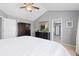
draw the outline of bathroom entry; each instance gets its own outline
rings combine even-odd
[[[58,19],[52,19],[51,22],[51,26],[52,24],[51,29],[51,40],[56,41],[54,42],[63,43],[61,42],[62,40],[62,19],[60,18]]]
[[[59,42],[61,42],[61,23],[54,23],[54,41]]]
[[[61,36],[61,23],[54,23],[54,35],[57,36]]]

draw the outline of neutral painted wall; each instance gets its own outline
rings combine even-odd
[[[2,30],[1,27],[2,29],[2,25],[1,16],[0,18],[0,40],[2,37]]]
[[[27,23],[31,23],[31,21],[27,19],[23,19],[18,17],[19,18],[12,16],[8,15],[7,18],[16,19],[17,22],[22,22]]]
[[[35,31],[39,29],[39,22],[44,21],[49,21],[49,26],[50,24],[49,29],[51,32],[51,20],[59,19],[63,19],[61,20],[62,22],[62,31],[61,36],[62,34],[62,40],[65,44],[69,44],[74,45],[76,44],[76,36],[77,24],[79,13],[79,11],[49,11],[47,12],[36,20],[34,22],[34,27],[33,31]],[[73,28],[66,28],[66,21],[68,21],[71,20],[73,21]]]
[[[7,14],[1,10],[0,11],[0,16],[7,17]]]

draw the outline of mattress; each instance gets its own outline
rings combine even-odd
[[[8,39],[4,39],[0,40],[0,56],[70,56],[70,55],[67,50],[63,47],[64,46],[59,43],[47,40],[43,39],[30,36],[23,36],[21,37],[12,38]]]

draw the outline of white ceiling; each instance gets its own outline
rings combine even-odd
[[[37,7],[38,5],[40,9],[39,10],[35,10],[32,12],[30,12],[24,9],[19,8],[24,5],[20,3],[0,3],[0,10],[4,11],[6,14],[11,16],[19,18],[26,19],[33,21],[34,20],[40,16],[47,11],[46,10],[46,9],[39,4],[35,4]]]
[[[24,9],[22,9],[18,8],[22,6],[22,3],[0,3],[0,10],[4,11],[6,14],[11,16],[19,18],[28,19],[31,21],[33,21],[39,17],[47,11],[53,11],[58,10],[56,11],[61,10],[79,10],[79,4],[77,3],[72,4],[74,3],[68,3],[64,4],[63,2],[63,4],[59,3],[43,3],[33,4],[39,7],[40,9],[39,10],[35,10],[32,12],[30,12]]]

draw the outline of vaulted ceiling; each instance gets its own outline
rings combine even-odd
[[[7,15],[19,18],[25,19],[29,19],[30,21],[34,21],[35,20],[42,15],[47,11],[58,11],[67,10],[65,11],[70,10],[79,10],[79,4],[77,3],[65,3],[67,4],[63,3],[64,4],[58,3],[35,3],[34,5],[40,8],[39,10],[35,10],[32,12],[30,12],[24,9],[20,9],[19,7],[20,7],[24,4],[20,3],[0,3],[0,10],[1,10],[7,14]]]
[[[0,10],[1,10],[7,14],[7,15],[12,16],[18,18],[31,20],[32,21],[36,19],[44,13],[46,12],[46,9],[39,4],[34,4],[40,8],[39,10],[35,10],[32,12],[30,12],[25,9],[21,9],[20,7],[24,5],[20,3],[1,3],[0,6]]]

